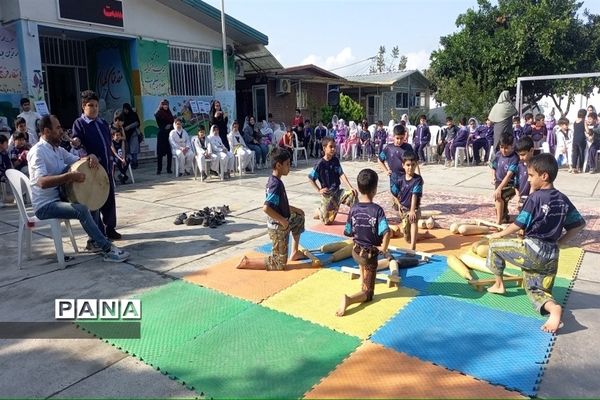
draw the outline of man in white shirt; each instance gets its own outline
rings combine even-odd
[[[27,157],[29,165],[30,178],[32,186],[32,203],[35,214],[40,220],[56,218],[63,219],[78,219],[85,231],[102,252],[104,261],[111,262],[123,262],[129,257],[129,253],[119,249],[110,242],[101,232],[97,226],[89,210],[85,205],[60,201],[59,186],[73,182],[84,182],[85,173],[66,171],[70,165],[79,160],[77,156],[71,154],[61,147],[62,128],[57,118],[52,115],[47,115],[40,120],[41,135],[40,140],[29,152]],[[92,154],[89,158],[90,168],[98,168],[98,159]]]
[[[36,131],[36,121],[42,118],[40,114],[36,112],[31,110],[31,104],[29,98],[22,98],[20,101],[22,111],[17,117],[17,118],[21,117],[25,119],[27,128],[29,132],[29,144],[32,146],[37,143],[38,139]]]

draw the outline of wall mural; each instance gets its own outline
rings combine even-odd
[[[121,51],[119,48],[104,48],[97,51],[95,59],[96,65],[95,74],[96,90],[103,104],[101,105],[102,117],[109,121],[113,120],[114,111],[122,108],[123,103],[132,103],[132,99],[131,95],[132,91],[129,82],[127,78],[130,77],[131,72],[126,70],[122,62]]]
[[[164,96],[168,95],[170,91],[169,72],[169,53],[167,44],[153,41],[141,40],[137,40],[137,58],[140,75],[141,85],[141,95],[146,96]]]

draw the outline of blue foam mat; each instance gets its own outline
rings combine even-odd
[[[499,384],[531,396],[536,394],[542,368],[546,361],[553,338],[540,330],[540,320],[504,312],[435,295],[423,295],[417,297],[400,312],[384,325],[371,337],[372,341],[393,349],[487,381],[494,384]]]

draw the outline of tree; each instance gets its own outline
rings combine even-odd
[[[510,90],[514,94],[517,77],[589,72],[600,68],[600,18],[584,11],[585,20],[580,19],[577,14],[582,4],[575,0],[498,0],[498,5],[493,5],[487,0],[478,0],[478,8],[468,10],[457,18],[456,24],[460,31],[440,38],[440,49],[432,53],[430,69],[427,74],[436,90],[435,96],[437,101],[446,103],[455,116],[464,115],[482,118],[486,116],[502,90]],[[560,80],[530,81],[523,84],[524,104],[534,104],[544,95],[549,95],[562,115],[568,110],[568,106],[560,103],[560,96],[572,96],[577,93],[589,94],[595,85],[600,84],[600,79]]]
[[[365,114],[364,108],[357,102],[353,100],[348,96],[342,93],[341,92],[339,106],[337,110],[335,110],[330,106],[325,106],[321,108],[321,118],[325,124],[329,123],[331,120],[333,115],[336,114],[340,118],[346,121],[360,121],[364,118]]]
[[[381,73],[386,72],[391,72],[402,71],[406,69],[407,59],[406,55],[400,55],[399,47],[395,45],[392,49],[390,54],[391,60],[386,58],[386,49],[384,45],[380,46],[371,66],[369,68],[369,74]]]

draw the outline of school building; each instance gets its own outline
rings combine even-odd
[[[219,99],[231,120],[236,117],[236,74],[239,79],[257,63],[252,60],[259,56],[273,57],[265,48],[269,37],[232,17],[226,15],[227,59],[227,72],[224,67],[220,10],[198,0],[2,0],[0,6],[0,115],[12,121],[19,112],[20,97],[29,97],[33,103],[44,100],[50,111],[58,116],[63,127],[69,128],[81,112],[79,95],[82,90],[93,89],[99,94],[102,117],[111,122],[115,111],[128,102],[135,108],[143,124],[143,130],[150,148],[154,148],[157,129],[153,116],[161,99],[169,99],[173,114],[184,118],[186,127],[192,130],[201,123],[207,123],[209,104],[215,98]],[[225,87],[225,73],[228,73],[228,87]]]

